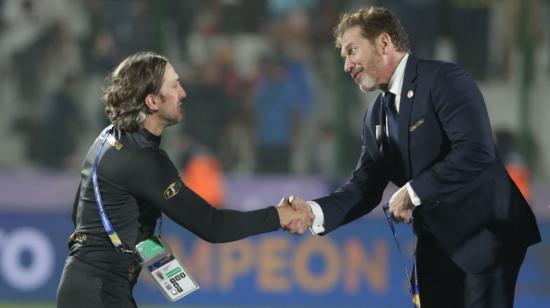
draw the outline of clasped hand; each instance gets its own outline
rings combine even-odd
[[[412,215],[414,207],[407,190],[405,186],[403,186],[397,191],[393,194],[389,201],[389,210],[392,218],[395,222],[400,223],[402,222],[407,224],[412,222]]]
[[[288,197],[284,197],[280,202],[277,207],[279,214],[280,223],[282,228],[292,234],[303,234],[307,228],[312,225],[314,218],[313,212],[310,207],[305,201],[298,197],[292,196]]]

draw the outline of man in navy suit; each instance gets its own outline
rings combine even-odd
[[[315,233],[323,235],[369,212],[380,203],[383,192],[389,181],[400,187],[390,199],[389,208],[392,218],[398,222],[411,223],[418,239],[416,251],[417,271],[422,307],[512,307],[516,280],[528,246],[540,242],[540,235],[533,213],[496,154],[485,104],[482,95],[471,76],[455,64],[415,58],[410,53],[407,34],[393,13],[382,7],[366,7],[342,16],[335,30],[336,43],[345,61],[344,69],[363,91],[383,91],[365,113],[361,155],[349,181],[327,196],[306,202],[297,197],[292,200],[293,207],[309,205],[315,217],[311,230]],[[300,233],[305,227],[300,223],[289,226],[291,232]]]

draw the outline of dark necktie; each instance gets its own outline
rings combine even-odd
[[[389,144],[390,152],[393,158],[399,158],[399,148],[398,125],[398,114],[395,105],[394,101],[395,95],[388,91],[384,95],[383,99],[386,117],[387,123],[388,138]]]

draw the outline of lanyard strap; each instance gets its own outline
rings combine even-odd
[[[413,279],[411,279],[406,264],[405,257],[402,251],[400,243],[397,237],[397,232],[394,224],[390,216],[389,211],[389,202],[386,202],[383,206],[383,210],[391,230],[397,247],[402,260],[407,280],[409,283],[409,291],[412,297],[413,305],[414,308],[420,308],[420,300],[418,282],[416,270],[416,263],[415,256],[413,256],[413,262],[412,275]]]
[[[163,220],[163,216],[162,211],[160,214],[158,228],[158,236],[161,237],[162,237],[162,232]]]
[[[109,134],[110,135],[114,125],[110,125],[104,129],[100,135],[100,145],[97,150],[94,162],[92,169],[92,179],[94,188],[94,192],[99,213],[102,224],[105,230],[116,250],[120,252],[126,253],[130,253],[135,254],[135,250],[127,248],[121,241],[119,237],[111,223],[107,215],[103,204],[103,200],[101,195],[97,178],[97,169],[99,158]]]

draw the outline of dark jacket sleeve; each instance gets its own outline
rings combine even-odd
[[[187,229],[205,241],[216,243],[235,241],[253,235],[276,230],[280,228],[278,213],[274,206],[259,210],[244,212],[233,210],[214,208],[184,184],[179,177],[176,169],[163,151],[137,152],[130,165],[134,166],[129,180],[131,192],[140,202],[144,202],[159,209],[178,224]]]
[[[371,156],[367,148],[368,144],[366,138],[370,138],[370,133],[367,131],[370,126],[366,112],[364,122],[363,143],[360,156],[353,172],[349,180],[329,195],[315,200],[321,207],[323,212],[325,223],[325,234],[340,226],[348,223],[366,214],[379,204],[381,200],[383,192],[388,183],[388,179],[384,174],[380,161],[375,161]]]
[[[440,161],[414,178],[410,184],[423,203],[443,198],[462,189],[465,185],[477,177],[495,161],[495,154],[490,125],[484,101],[482,96],[473,79],[463,70],[454,64],[446,63],[441,66],[434,76],[431,91],[431,98],[432,106],[440,122],[441,127],[448,139],[451,148]]]
[[[76,221],[77,209],[80,195],[81,185],[79,182],[78,188],[77,188],[73,204],[73,208],[71,218],[72,218],[73,226],[75,226],[75,228],[77,224]]]

